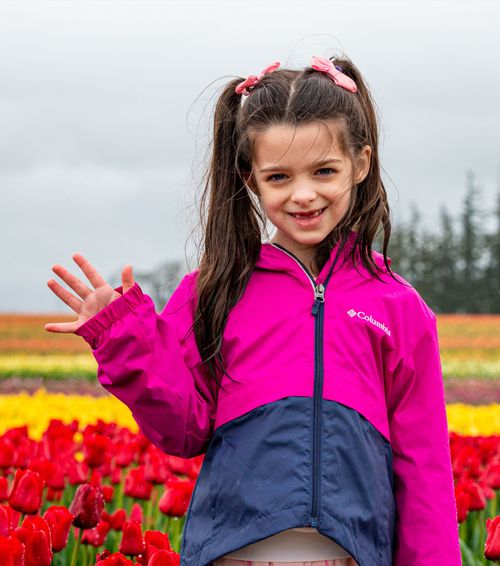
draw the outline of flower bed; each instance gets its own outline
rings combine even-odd
[[[18,566],[146,565],[155,566],[179,564],[180,540],[186,512],[204,456],[187,460],[163,454],[141,434],[127,407],[113,397],[104,397],[52,394],[42,389],[31,395],[25,393],[0,397],[0,557],[11,557],[11,564]],[[490,559],[500,558],[499,537],[500,519],[497,515],[500,503],[500,413],[498,405],[475,407],[455,403],[448,406],[451,450],[462,552],[464,564],[486,564],[485,551]]]

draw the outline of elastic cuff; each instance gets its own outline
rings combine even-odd
[[[113,323],[121,318],[131,311],[137,306],[143,302],[144,295],[137,281],[124,295],[122,286],[113,289],[122,295],[122,296],[114,300],[95,315],[89,319],[73,333],[80,336],[92,346],[96,336],[112,326]]]

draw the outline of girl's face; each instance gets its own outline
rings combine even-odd
[[[352,188],[352,167],[349,159],[341,150],[337,142],[337,123],[312,123],[295,127],[285,125],[271,126],[263,133],[256,136],[254,149],[253,178],[247,181],[250,189],[258,195],[268,218],[277,229],[273,242],[281,244],[309,265],[315,248],[333,229],[344,215],[348,207]],[[358,185],[366,176],[369,169],[371,150],[370,146],[365,146],[357,158],[354,183]],[[316,212],[320,210],[320,215],[313,218],[296,218],[292,214]]]

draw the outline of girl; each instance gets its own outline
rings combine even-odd
[[[391,270],[387,250],[390,233],[389,210],[378,157],[378,127],[371,95],[357,67],[348,59],[314,58],[304,70],[280,69],[277,61],[256,76],[229,81],[215,107],[213,151],[201,207],[208,203],[200,268],[185,275],[160,315],[134,279],[130,264],[122,270],[122,286],[113,290],[83,256],[72,256],[92,285],[92,289],[59,265],[52,268],[79,296],[74,296],[52,279],[47,284],[79,316],[76,322],[45,325],[49,332],[73,332],[88,341],[98,364],[99,383],[129,407],[144,434],[166,453],[187,458],[205,454],[186,517],[181,548],[181,566],[224,566],[282,564],[316,564],[323,566],[455,566],[461,564],[453,480],[435,314],[407,281]],[[380,227],[384,229],[383,255],[370,248]],[[273,238],[262,241],[268,219],[276,229]]]

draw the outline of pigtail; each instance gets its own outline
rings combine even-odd
[[[381,175],[381,168],[379,156],[379,122],[375,103],[369,88],[358,69],[349,58],[331,58],[334,65],[355,82],[357,87],[357,92],[353,94],[347,92],[347,96],[353,97],[362,112],[354,113],[351,119],[356,122],[356,115],[362,116],[364,123],[351,123],[349,130],[363,133],[358,139],[351,140],[352,146],[358,150],[367,142],[371,147],[372,151],[368,175],[356,188],[359,197],[353,201],[354,205],[349,214],[351,218],[358,219],[354,227],[358,232],[359,247],[363,264],[370,272],[378,278],[377,272],[379,268],[372,259],[371,251],[373,242],[382,228],[384,233],[383,248],[384,265],[388,272],[392,274],[387,256],[388,243],[391,232],[391,226],[389,208],[386,190]]]
[[[199,271],[197,281],[197,309],[195,319],[195,336],[202,359],[213,378],[217,381],[216,369],[228,375],[224,369],[221,351],[223,330],[230,310],[241,296],[259,255],[261,240],[261,230],[257,219],[261,217],[251,198],[240,173],[239,158],[240,144],[239,133],[236,126],[241,104],[241,95],[235,93],[235,87],[242,79],[235,79],[226,85],[215,106],[212,153],[201,200],[203,240],[203,254],[199,262]]]

